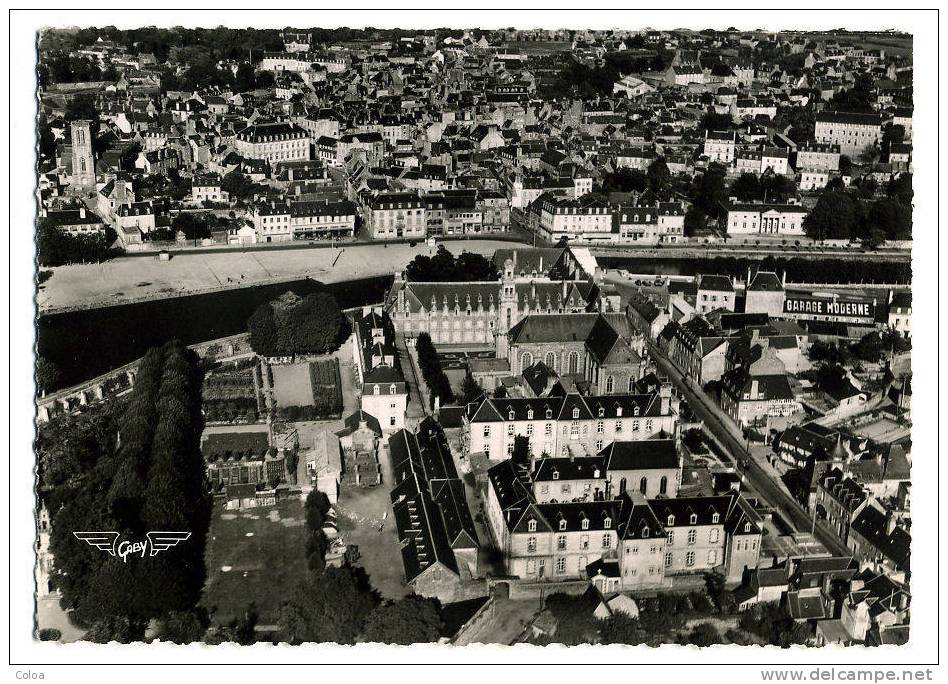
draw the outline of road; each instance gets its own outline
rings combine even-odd
[[[703,391],[694,387],[693,381],[686,379],[676,366],[655,347],[650,341],[649,350],[661,372],[668,376],[683,395],[696,415],[701,419],[708,430],[736,464],[744,464],[738,467],[753,487],[769,505],[781,511],[798,532],[806,532],[812,528],[812,517],[790,496],[788,492],[765,471],[749,454],[746,443],[739,429]],[[845,545],[834,535],[817,526],[813,537],[834,554],[850,555]]]

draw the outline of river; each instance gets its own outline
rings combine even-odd
[[[246,331],[246,320],[258,306],[290,289],[301,295],[324,290],[334,294],[343,309],[381,302],[394,276],[380,276],[356,281],[326,284],[309,279],[122,305],[44,315],[38,320],[38,353],[61,369],[61,387],[72,386],[139,358],[148,348],[176,337],[189,345]],[[603,257],[597,259],[604,268],[623,269],[642,274],[691,275],[702,273],[720,273],[740,277],[746,276],[747,266],[786,272],[788,281],[803,282],[868,282],[910,283],[911,265],[905,262],[847,261],[833,259],[775,258],[756,259],[729,257],[690,259],[651,257]]]
[[[141,357],[147,349],[173,338],[192,344],[245,332],[247,319],[259,305],[291,290],[302,296],[319,291],[327,291],[334,295],[343,309],[382,301],[393,280],[393,276],[381,276],[364,280],[327,284],[308,279],[115,306],[45,315],[40,317],[37,324],[38,354],[56,365],[61,372],[59,387],[72,386]]]

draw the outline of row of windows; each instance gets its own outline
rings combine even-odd
[[[567,550],[568,546],[568,537],[565,535],[558,535],[556,545],[557,550]],[[612,545],[612,535],[606,534],[601,537],[601,549],[610,549]],[[530,553],[535,553],[537,549],[537,537],[529,537],[527,541],[527,551]],[[590,547],[589,535],[583,535],[580,539],[579,546],[580,550],[588,550]],[[565,525],[561,523],[561,529],[565,529]],[[535,521],[529,521],[533,523],[535,527]]]

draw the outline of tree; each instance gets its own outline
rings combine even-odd
[[[85,428],[81,442],[61,445],[62,462],[54,462],[48,435],[38,440],[42,476],[47,484],[46,496],[53,515],[50,548],[58,560],[53,580],[62,593],[64,607],[72,608],[79,625],[99,624],[104,635],[114,626],[133,625],[177,611],[191,611],[199,599],[204,580],[203,550],[210,509],[204,486],[205,468],[199,445],[203,425],[200,403],[201,376],[195,353],[174,340],[145,354],[139,366],[136,381],[119,421],[72,423]],[[71,532],[78,529],[111,530],[132,538],[141,538],[147,530],[191,530],[190,540],[145,563],[120,563],[91,547],[76,544]],[[86,465],[72,475],[62,470],[72,464]],[[115,437],[116,426],[121,425],[121,444]],[[100,426],[111,434],[100,434]]]
[[[624,613],[618,612],[599,622],[600,641],[604,644],[618,644],[637,645],[646,643],[648,639],[638,620]]]
[[[862,361],[870,363],[875,363],[879,361],[885,351],[889,348],[885,341],[879,332],[874,331],[865,335],[852,346],[851,350],[856,357]]]
[[[825,392],[830,392],[834,393],[842,391],[849,383],[845,369],[839,365],[829,364],[823,364],[817,368],[816,375],[816,384],[819,389]]]
[[[647,174],[639,170],[626,167],[619,167],[614,173],[603,173],[602,191],[607,193],[610,192],[636,192],[640,193],[645,191],[649,186],[649,180]]]
[[[699,130],[708,131],[721,131],[730,129],[733,124],[732,117],[728,114],[719,114],[713,111],[707,111],[702,115],[698,126]]]
[[[282,605],[280,611],[279,624],[290,643],[316,642],[331,642],[343,644],[353,644],[361,632],[367,616],[377,604],[378,600],[365,581],[351,566],[327,567],[323,572],[313,573],[291,592]]]
[[[94,94],[82,93],[71,98],[67,103],[64,114],[64,119],[69,122],[77,120],[88,120],[92,121],[94,125],[98,122],[99,116],[99,112]]]
[[[174,611],[161,621],[157,637],[159,640],[179,644],[188,644],[198,642],[202,640],[207,629],[208,623],[206,612],[202,610],[194,610],[192,611]]]
[[[852,235],[856,221],[856,208],[852,199],[846,193],[830,191],[821,194],[815,207],[809,212],[804,221],[804,229],[807,235],[815,240],[836,239],[849,239]]]
[[[694,180],[690,194],[695,207],[706,216],[717,218],[721,211],[723,202],[727,199],[726,186],[726,168],[719,163],[711,163],[702,175]]]
[[[61,380],[61,373],[57,365],[41,356],[36,359],[36,366],[35,375],[37,388],[42,396],[58,387]]]
[[[902,173],[890,180],[886,188],[886,193],[888,197],[895,199],[905,206],[911,208],[913,197],[912,178],[912,174]]]
[[[405,273],[407,280],[414,282],[455,282],[488,281],[497,280],[499,276],[496,268],[491,260],[477,253],[464,252],[457,257],[440,244],[434,256],[418,255],[406,266]]]
[[[904,142],[906,132],[904,126],[897,124],[890,124],[883,130],[882,145],[888,149],[893,144],[900,144]]]
[[[525,435],[515,435],[513,449],[511,456],[511,461],[515,464],[528,465],[530,460],[530,447],[529,438]]]
[[[221,189],[229,194],[233,198],[243,200],[250,199],[253,195],[256,186],[251,179],[240,171],[235,169],[221,178]]]
[[[259,618],[259,612],[255,604],[251,602],[240,615],[234,617],[225,625],[218,628],[217,633],[213,641],[216,644],[233,642],[242,645],[250,645],[256,642],[255,628]]]
[[[278,351],[278,337],[273,309],[270,303],[266,302],[258,307],[251,316],[247,325],[251,348],[258,354],[265,356],[276,356]]]
[[[188,212],[184,212],[176,216],[172,222],[172,228],[175,232],[179,231],[183,232],[186,240],[197,240],[211,237],[211,230],[205,217]]]
[[[700,210],[691,205],[685,213],[683,226],[685,235],[692,236],[697,232],[706,229],[707,225],[707,218]]]
[[[658,157],[649,166],[647,170],[647,175],[649,187],[656,192],[663,190],[670,180],[671,174],[664,157]]]
[[[717,629],[713,624],[705,622],[695,625],[683,640],[685,644],[701,647],[706,647],[723,643],[720,634]]]
[[[757,175],[752,173],[745,172],[733,181],[729,189],[729,194],[744,202],[760,199],[761,195],[761,186]]]
[[[301,298],[291,292],[287,292],[275,301],[262,303],[248,320],[251,348],[261,356],[288,356],[329,353],[336,350],[348,335],[349,325],[336,300],[331,294],[324,292],[314,293]]]
[[[478,403],[485,395],[484,389],[473,377],[470,373],[467,373],[462,381],[461,392],[461,399],[464,404]]]
[[[397,601],[384,603],[375,607],[366,617],[362,633],[362,641],[404,645],[411,645],[417,643],[430,643],[438,640],[441,629],[440,609],[437,601],[413,596],[408,596]]]
[[[864,164],[871,168],[880,158],[880,151],[878,146],[874,144],[867,144],[859,153],[859,160]]]
[[[849,156],[845,155],[841,155],[839,161],[839,171],[842,176],[852,176],[852,162]]]
[[[37,232],[37,259],[40,266],[56,266],[72,263],[85,263],[105,261],[112,258],[117,252],[110,248],[115,239],[115,231],[110,226],[101,234],[72,235],[61,230],[50,222],[47,218],[41,218],[38,223]]]
[[[869,206],[865,221],[865,225],[869,231],[876,230],[881,234],[882,240],[889,239],[910,239],[912,232],[912,208],[910,204],[905,204],[896,199],[887,197],[876,200]]]

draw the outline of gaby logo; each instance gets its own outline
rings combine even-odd
[[[107,553],[111,556],[121,558],[124,563],[129,556],[152,557],[175,546],[179,543],[186,540],[191,536],[191,532],[165,531],[153,531],[146,533],[146,539],[139,541],[120,540],[120,532],[110,531],[91,531],[87,532],[73,532],[75,537]]]

